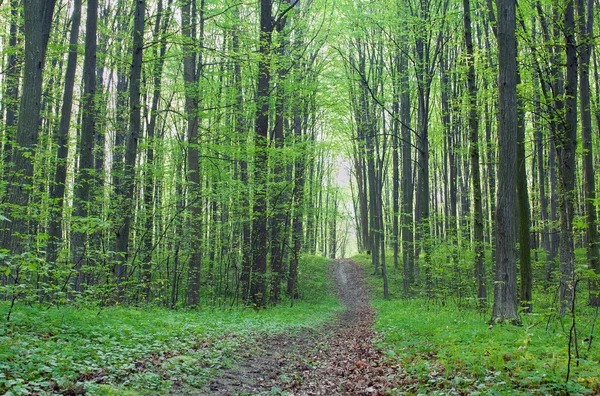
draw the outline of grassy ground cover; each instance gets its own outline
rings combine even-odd
[[[90,394],[166,394],[173,386],[200,387],[215,370],[233,365],[239,352],[251,350],[254,338],[262,335],[293,331],[305,326],[314,327],[326,322],[341,308],[339,302],[327,294],[331,284],[326,280],[326,259],[305,258],[300,288],[308,298],[291,306],[287,303],[258,313],[250,309],[174,311],[157,308],[138,309],[118,307],[61,307],[29,307],[18,305],[12,315],[10,322],[0,324],[0,394],[12,395],[66,393],[76,394],[84,391]],[[5,316],[9,305],[1,304],[0,315]]]
[[[415,394],[480,394],[484,395],[549,394],[600,394],[600,332],[596,326],[592,347],[588,352],[588,343],[595,312],[592,308],[586,307],[583,300],[577,309],[576,320],[578,333],[579,365],[576,366],[575,350],[572,346],[571,376],[567,383],[569,332],[573,318],[556,316],[551,303],[542,300],[554,297],[539,293],[534,305],[538,313],[522,316],[522,326],[502,325],[489,326],[490,312],[481,313],[469,308],[459,308],[454,303],[437,304],[420,297],[409,300],[401,299],[398,292],[388,301],[377,296],[382,296],[379,276],[371,276],[369,281],[374,290],[374,305],[377,312],[375,328],[382,336],[379,346],[390,359],[400,363],[418,383],[413,387]],[[391,282],[398,291],[401,286],[400,277],[391,270]],[[358,260],[370,268],[369,257],[359,255]]]

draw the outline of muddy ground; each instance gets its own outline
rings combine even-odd
[[[222,371],[218,377],[211,380],[199,394],[204,395],[239,395],[276,394],[280,392],[295,395],[379,395],[391,390],[402,381],[406,385],[407,379],[399,366],[385,364],[381,353],[374,348],[373,344],[376,340],[376,334],[372,331],[373,316],[361,266],[350,260],[335,260],[331,270],[339,297],[347,307],[334,322],[317,329],[300,329],[295,332],[266,337],[258,341],[253,350],[245,353],[244,360],[240,361],[237,367]]]

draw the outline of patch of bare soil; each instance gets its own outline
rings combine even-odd
[[[376,335],[372,330],[373,314],[363,276],[362,268],[356,263],[349,260],[338,260],[333,263],[332,271],[338,294],[347,308],[335,322],[318,329],[303,329],[296,332],[266,337],[258,342],[254,351],[249,351],[236,368],[225,370],[218,377],[211,380],[199,394],[212,395],[234,395],[274,393],[280,391],[295,395],[382,395],[402,382],[406,385],[409,380],[398,365],[386,365],[380,352],[375,349],[373,345]]]

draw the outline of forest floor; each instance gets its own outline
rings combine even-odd
[[[333,322],[318,328],[303,328],[294,332],[265,337],[257,341],[252,350],[244,352],[243,359],[235,367],[222,371],[208,382],[201,392],[175,387],[172,394],[203,394],[210,395],[269,394],[290,393],[296,395],[370,395],[385,394],[404,381],[410,382],[399,365],[390,365],[373,345],[378,335],[372,330],[374,314],[369,302],[369,294],[363,273],[364,268],[352,260],[335,260],[331,272],[339,297],[346,307]]]

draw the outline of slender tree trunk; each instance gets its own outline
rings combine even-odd
[[[169,16],[163,19],[163,1],[159,0],[157,6],[154,30],[154,41],[158,44],[155,53],[156,58],[153,68],[153,80],[152,103],[150,113],[150,118],[147,129],[147,140],[144,189],[143,201],[145,212],[145,221],[143,241],[144,249],[144,257],[142,271],[142,291],[147,299],[150,297],[150,286],[152,278],[152,252],[154,248],[153,241],[155,222],[154,204],[156,193],[156,188],[154,175],[155,169],[155,155],[154,151],[155,143],[155,133],[160,99],[162,88],[162,73],[165,60],[166,46],[166,36],[169,23]],[[168,0],[167,9],[169,11],[172,0]]]
[[[583,148],[583,171],[585,194],[585,209],[587,225],[586,232],[586,242],[588,265],[591,270],[600,276],[600,253],[598,247],[598,234],[596,220],[596,199],[594,169],[591,113],[589,73],[590,59],[593,44],[592,40],[594,13],[594,5],[593,0],[587,0],[587,19],[584,0],[577,0],[578,27],[581,47],[579,69],[581,129]],[[594,280],[589,283],[589,303],[593,306],[600,306],[600,282]]]
[[[86,30],[86,46],[84,64],[83,82],[84,86],[83,93],[81,136],[79,150],[79,167],[76,177],[74,208],[74,217],[79,220],[80,224],[73,224],[71,235],[71,249],[73,265],[79,272],[75,288],[79,289],[83,281],[81,270],[84,262],[87,237],[87,232],[80,230],[88,217],[90,205],[92,199],[91,192],[94,181],[94,163],[93,152],[96,127],[96,107],[95,103],[96,89],[96,55],[97,43],[96,39],[98,8],[97,0],[89,0],[87,7]]]
[[[473,228],[474,236],[473,241],[475,249],[474,270],[477,289],[478,305],[480,309],[484,309],[487,303],[486,278],[484,256],[484,231],[482,201],[481,183],[479,161],[479,124],[477,100],[477,94],[471,26],[470,0],[463,0],[464,16],[464,35],[467,54],[468,71],[467,80],[467,84],[469,99],[468,106],[468,113],[471,149],[470,147],[471,170],[473,193],[474,208],[473,217]]]
[[[576,135],[577,129],[577,52],[575,40],[575,26],[573,4],[573,0],[567,0],[564,18],[567,69],[565,89],[565,118],[564,133],[555,137],[555,142],[559,164],[560,218],[560,291],[560,308],[561,314],[565,314],[571,309],[573,298],[574,284],[573,280],[574,272],[574,248],[572,226],[574,214],[575,174]]]
[[[268,220],[267,205],[266,176],[268,169],[268,155],[267,151],[269,131],[269,115],[271,51],[272,35],[273,29],[272,4],[271,0],[260,0],[260,39],[256,98],[257,102],[257,108],[255,116],[255,158],[254,181],[256,189],[254,194],[252,236],[252,269],[250,289],[250,298],[256,309],[264,307],[266,303],[267,242],[267,228]]]
[[[57,259],[58,252],[61,246],[63,232],[62,228],[67,164],[69,128],[71,124],[71,120],[73,97],[73,93],[77,61],[77,52],[80,22],[81,22],[81,12],[82,0],[75,0],[71,20],[71,29],[69,47],[69,51],[62,102],[60,124],[57,133],[57,148],[56,171],[54,177],[54,181],[50,188],[50,196],[52,208],[50,215],[49,230],[49,243],[47,255],[47,259],[50,265],[54,265]]]
[[[198,139],[199,123],[198,112],[200,96],[197,71],[198,66],[197,62],[196,23],[200,24],[200,34],[203,38],[204,14],[204,0],[202,0],[200,20],[197,21],[195,8],[192,4],[192,0],[187,0],[181,4],[183,32],[186,41],[183,46],[184,54],[184,78],[186,98],[187,136],[188,143],[187,162],[190,197],[191,203],[190,208],[190,218],[192,230],[192,254],[190,258],[188,270],[188,286],[187,301],[189,306],[196,307],[200,301],[200,275],[202,259],[202,201],[201,182],[199,164],[199,143]]]
[[[531,262],[530,235],[530,225],[531,219],[529,197],[527,185],[525,146],[525,116],[521,99],[517,100],[517,118],[518,122],[517,133],[517,173],[516,177],[517,191],[518,214],[519,218],[518,225],[518,230],[520,269],[520,302],[525,312],[532,313],[532,298],[533,276]],[[521,85],[520,73],[517,67],[517,84]]]
[[[408,69],[408,61],[407,56],[403,56],[400,61],[400,118],[402,122],[401,131],[402,140],[401,149],[402,153],[401,158],[402,163],[401,174],[402,197],[401,210],[402,214],[401,219],[402,256],[403,264],[403,293],[408,296],[415,279],[415,270],[413,250],[413,209],[414,183],[412,173],[413,169],[412,152],[412,139],[410,127],[411,123],[411,102]]]
[[[130,81],[129,104],[130,111],[129,128],[126,145],[123,181],[123,211],[124,215],[122,224],[117,234],[117,252],[119,252],[119,262],[113,270],[118,284],[122,282],[127,275],[127,267],[131,226],[134,215],[134,196],[136,159],[138,142],[141,135],[141,106],[140,102],[144,31],[145,17],[145,0],[137,0],[134,15],[132,58]]]
[[[20,9],[21,0],[11,0],[10,5],[10,22],[8,48],[10,51],[6,61],[3,100],[4,105],[3,107],[6,111],[5,115],[4,130],[4,144],[2,152],[3,163],[1,164],[2,168],[2,173],[0,176],[4,179],[5,173],[10,170],[12,158],[13,141],[15,137],[15,130],[17,123],[17,117],[19,109],[19,85],[22,63],[19,58],[18,33],[19,29]]]
[[[271,268],[272,272],[270,296],[271,303],[275,304],[281,301],[281,282],[283,278],[284,252],[284,244],[286,239],[288,218],[286,211],[289,207],[287,188],[285,180],[286,159],[283,152],[285,141],[284,131],[285,117],[285,112],[288,102],[286,88],[287,71],[284,62],[288,48],[288,33],[285,29],[285,21],[278,25],[277,30],[281,36],[277,59],[277,92],[275,110],[275,123],[273,127],[273,134],[274,146],[276,154],[273,159],[273,177],[275,194],[271,198],[271,208],[274,213],[271,223]]]

